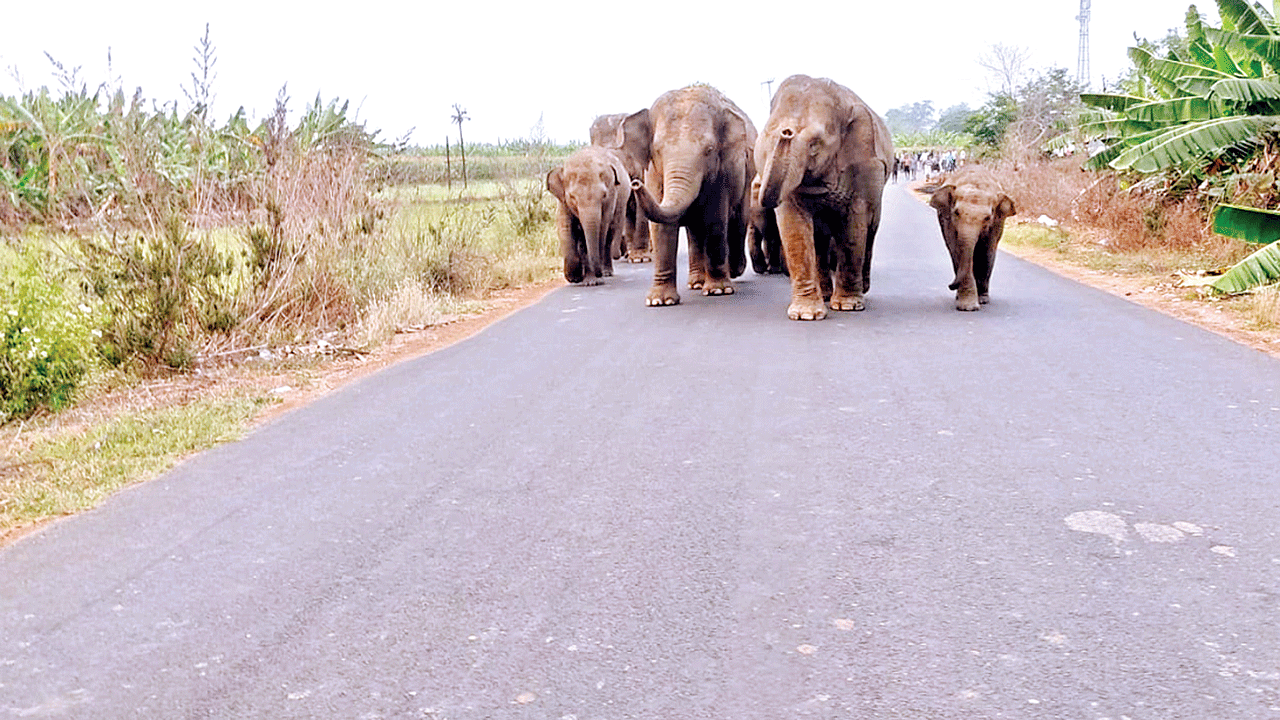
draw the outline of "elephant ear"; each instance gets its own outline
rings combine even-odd
[[[955,217],[953,211],[955,207],[955,193],[956,185],[948,184],[937,189],[930,198],[929,204],[936,209],[943,237],[949,242],[953,241],[957,234],[955,227]]]
[[[940,212],[945,211],[950,211],[954,206],[955,201],[954,194],[956,186],[952,184],[948,184],[938,188],[932,195],[929,202],[930,205]]]
[[[756,139],[754,129],[749,120],[735,109],[731,107],[726,109],[725,116],[726,120],[721,139],[724,147],[737,148],[742,148],[749,153],[753,152]]]
[[[879,159],[885,167],[886,175],[889,169],[889,160],[892,156],[892,142],[884,125],[880,118],[855,96],[847,109],[847,121],[843,131],[841,146],[837,156],[838,164],[843,167]]]
[[[547,188],[559,201],[564,202],[565,198],[565,189],[563,179],[563,166],[558,166],[549,172],[546,179],[546,184]]]
[[[653,129],[649,109],[645,108],[624,118],[618,128],[619,147],[629,157],[635,160],[638,165],[642,175],[650,163]]]
[[[1001,221],[1008,217],[1016,214],[1016,211],[1013,200],[1007,195],[1002,193],[1000,196],[995,208],[996,213]]]

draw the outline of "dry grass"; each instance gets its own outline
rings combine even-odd
[[[1016,201],[1020,220],[1025,223],[1046,215],[1070,229],[1071,242],[1061,237],[1058,250],[1084,250],[1096,256],[1090,262],[1119,270],[1131,266],[1143,272],[1171,272],[1179,270],[1218,268],[1235,262],[1250,252],[1245,243],[1212,234],[1198,201],[1192,198],[1171,202],[1162,201],[1154,193],[1124,186],[1118,176],[1082,171],[1078,159],[1069,158],[1045,162],[1003,164],[995,167],[1007,191]]]

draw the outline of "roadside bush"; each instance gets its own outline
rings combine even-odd
[[[109,239],[81,238],[81,276],[86,291],[102,301],[107,316],[99,348],[105,360],[115,366],[136,362],[147,365],[161,364],[184,370],[194,364],[195,341],[206,333],[228,331],[237,324],[235,292],[237,265],[232,254],[219,251],[211,241],[189,234],[184,218],[175,214],[168,219],[161,234]]]
[[[29,251],[20,261],[12,278],[3,284],[4,293],[0,293],[0,423],[30,415],[42,407],[56,411],[69,405],[77,388],[93,365],[93,311],[85,304],[76,305],[67,297],[62,284],[45,277],[33,252]]]

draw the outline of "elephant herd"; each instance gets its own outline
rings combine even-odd
[[[772,99],[769,116],[760,134],[743,110],[717,90],[701,83],[663,94],[650,107],[634,113],[600,116],[591,127],[591,145],[576,152],[547,175],[547,187],[559,201],[557,221],[566,281],[594,286],[612,274],[612,261],[625,255],[631,262],[654,261],[654,280],[646,296],[646,306],[677,305],[676,268],[679,228],[685,227],[689,260],[688,286],[707,295],[732,295],[732,280],[745,272],[748,256],[756,274],[788,273],[792,292],[787,314],[792,320],[820,320],[831,310],[862,311],[869,286],[872,248],[880,220],[882,192],[893,165],[894,149],[886,123],[852,91],[830,80],[794,75],[783,81]],[[974,310],[987,301],[989,277],[1005,218],[1014,213],[1013,203],[987,169],[968,166],[935,192],[932,199],[954,265],[957,310]]]

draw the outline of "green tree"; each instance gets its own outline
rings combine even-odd
[[[934,130],[942,132],[961,133],[965,131],[965,124],[968,119],[975,111],[970,108],[966,102],[950,107],[942,111],[933,127]]]
[[[885,114],[885,122],[892,134],[922,133],[931,129],[934,123],[934,110],[932,101],[922,101],[889,110]]]
[[[1017,118],[1017,103],[1013,96],[1002,93],[990,94],[983,105],[967,117],[964,123],[963,131],[973,136],[978,144],[993,149],[1000,147],[1010,127]]]

